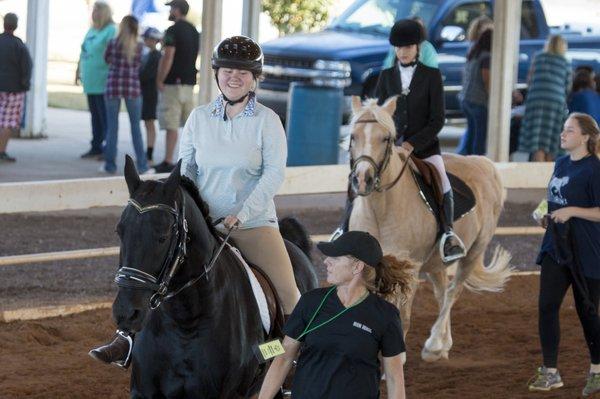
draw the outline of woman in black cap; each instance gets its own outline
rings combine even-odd
[[[379,354],[382,358],[389,398],[405,398],[404,378],[401,354],[406,351],[398,309],[386,300],[405,295],[412,278],[412,264],[407,261],[399,261],[391,256],[384,256],[377,240],[367,232],[351,231],[343,234],[333,242],[320,242],[317,247],[326,255],[327,281],[332,287],[316,289],[303,295],[284,328],[285,337],[283,343],[285,353],[274,360],[267,374],[258,399],[269,399],[274,398],[291,368],[296,356],[300,352],[292,390],[292,397],[296,399],[337,398],[372,399],[379,398],[380,366]]]
[[[390,44],[394,46],[398,61],[396,65],[381,72],[376,89],[376,95],[380,105],[393,96],[398,96],[394,120],[397,133],[395,145],[400,145],[415,156],[434,165],[438,171],[441,179],[443,195],[443,214],[444,234],[443,238],[444,261],[449,262],[466,256],[463,244],[453,231],[453,195],[440,150],[438,135],[444,124],[444,93],[442,79],[439,69],[429,67],[418,61],[420,43],[423,41],[422,30],[418,22],[408,19],[396,21],[392,28],[389,37]]]

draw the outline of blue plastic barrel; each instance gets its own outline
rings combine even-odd
[[[287,129],[288,155],[287,166],[294,166],[337,164],[339,149],[339,134],[342,121],[343,103],[343,89],[326,87],[320,87],[296,82],[291,84],[289,95],[287,114]]]

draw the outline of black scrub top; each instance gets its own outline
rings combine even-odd
[[[302,344],[293,383],[292,399],[346,399],[350,398],[363,399],[379,398],[380,369],[379,352],[384,357],[393,357],[405,351],[405,347],[399,313],[395,306],[371,292],[363,301],[331,322],[309,333],[300,339]],[[301,298],[284,328],[285,335],[295,339],[301,335],[330,288],[319,288],[304,294]],[[328,297],[311,325],[313,327],[331,318],[346,309],[334,290]]]

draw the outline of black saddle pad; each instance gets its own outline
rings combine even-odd
[[[454,220],[460,219],[474,208],[476,203],[474,195],[471,189],[459,178],[453,174],[447,173],[453,191],[454,199]],[[411,169],[412,175],[419,187],[421,196],[427,207],[434,215],[440,225],[440,209],[435,198],[433,188],[429,185],[427,185],[421,175]]]

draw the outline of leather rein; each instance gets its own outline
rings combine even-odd
[[[160,273],[156,276],[134,267],[119,266],[114,280],[120,288],[145,289],[153,290],[153,294],[149,302],[150,309],[157,309],[163,301],[171,298],[195,284],[204,277],[208,280],[208,275],[230,237],[232,230],[231,228],[221,244],[213,254],[209,262],[203,265],[204,271],[198,276],[192,279],[178,289],[169,291],[170,282],[187,256],[187,245],[189,241],[187,220],[185,216],[186,201],[183,192],[181,209],[178,209],[176,201],[174,207],[163,204],[155,204],[143,206],[133,199],[128,199],[128,206],[131,206],[140,214],[152,211],[161,211],[166,212],[174,216],[174,223],[171,227],[174,231],[167,254],[163,262]]]
[[[392,188],[400,179],[404,173],[408,164],[408,160],[412,154],[412,150],[404,161],[399,153],[400,158],[404,163],[397,177],[391,182],[385,185],[381,185],[381,175],[385,170],[389,163],[393,151],[394,139],[392,132],[388,133],[387,142],[384,157],[380,164],[377,164],[375,160],[369,155],[361,155],[355,160],[351,159],[351,163],[352,167],[350,176],[355,175],[356,170],[356,166],[359,162],[364,161],[368,163],[373,167],[375,174],[374,178],[375,182],[374,186],[365,193],[357,195],[363,196],[367,196],[371,194],[373,190],[380,192],[386,191]],[[365,119],[361,120],[357,120],[354,124],[363,123],[380,123],[375,119]],[[352,147],[352,140],[350,144],[350,150]]]

